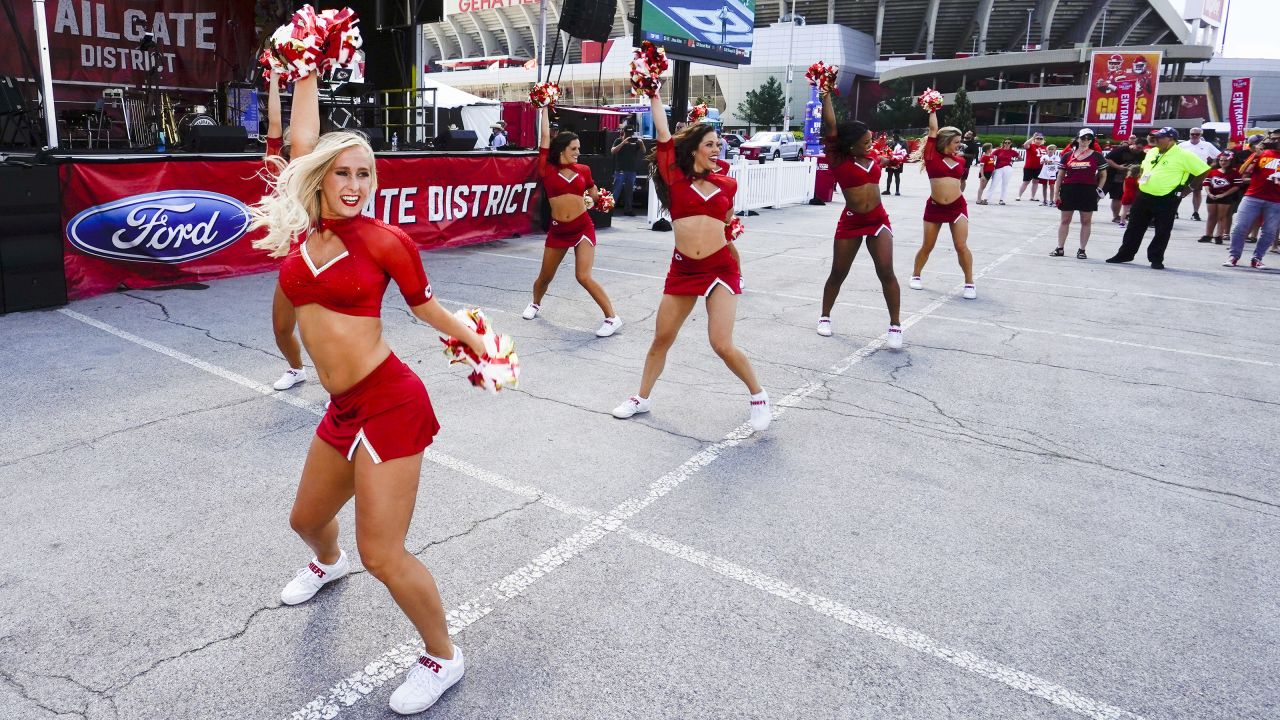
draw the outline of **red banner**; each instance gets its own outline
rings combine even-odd
[[[245,206],[257,202],[266,191],[266,183],[259,175],[260,159],[108,163],[69,163],[62,166],[65,269],[69,299],[81,299],[123,287],[141,288],[215,279],[277,269],[279,261],[251,247],[252,236],[245,234]],[[530,232],[537,204],[536,155],[505,153],[489,156],[378,157],[378,188],[363,212],[400,227],[425,249],[478,243]]]
[[[1132,134],[1133,124],[1133,112],[1136,95],[1133,81],[1123,81],[1118,83],[1117,94],[1117,107],[1113,126],[1112,137],[1118,141],[1126,139]]]
[[[1119,103],[1119,90],[1122,83],[1129,82],[1133,84],[1132,125],[1150,124],[1153,119],[1156,103],[1158,81],[1162,52],[1124,52],[1094,51],[1091,61],[1085,121],[1087,125],[1102,124],[1115,121]]]
[[[156,67],[156,85],[205,89],[211,89],[219,80],[229,80],[233,63],[247,68],[255,50],[254,3],[217,0],[103,0],[48,0],[46,7],[53,80],[142,86],[150,68]],[[6,41],[0,48],[0,75],[28,77],[17,42]],[[37,49],[31,2],[14,3],[18,28],[31,29],[23,38],[34,63]],[[148,32],[155,47],[144,50],[142,46]]]
[[[1242,141],[1246,139],[1245,128],[1248,117],[1251,83],[1250,78],[1237,78],[1232,80],[1232,88],[1229,106],[1230,140],[1235,141]]]

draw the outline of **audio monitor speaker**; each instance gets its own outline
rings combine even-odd
[[[0,195],[0,216],[5,219],[0,225],[0,313],[43,308],[66,304],[67,298],[64,270],[63,243],[63,225],[61,219],[61,197],[57,165],[38,165],[34,167],[0,166],[0,186],[8,189]]]
[[[247,129],[242,126],[192,126],[188,132],[187,137],[187,143],[192,151],[203,153],[239,153],[245,150],[247,143]]]
[[[561,30],[568,32],[573,37],[600,42],[608,41],[617,10],[617,0],[564,0],[559,26]]]
[[[474,131],[466,130],[444,130],[433,140],[434,149],[456,151],[476,149],[477,141],[477,136]]]

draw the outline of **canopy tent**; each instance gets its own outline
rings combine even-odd
[[[489,100],[443,84],[430,78],[423,78],[423,87],[435,89],[437,108],[441,110],[458,110],[462,120],[462,129],[474,131],[477,137],[476,149],[486,148],[492,125],[501,119],[502,105],[497,101]]]

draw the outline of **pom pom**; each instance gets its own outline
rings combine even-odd
[[[724,232],[726,241],[733,242],[745,232],[746,228],[741,219],[735,216],[732,220],[726,223]]]
[[[931,88],[927,88],[919,97],[918,102],[919,106],[927,112],[935,112],[944,105],[943,97],[940,92]]]
[[[362,46],[362,37],[358,27],[359,17],[350,7],[339,10],[324,10],[317,16],[317,26],[323,26],[325,34],[320,49],[322,70],[350,67],[363,61],[363,53],[359,50]]]
[[[615,199],[612,193],[607,190],[599,190],[599,197],[598,210],[601,212],[608,213],[612,211],[616,205]]]
[[[584,192],[583,196],[586,209],[589,210],[595,206],[595,201],[588,192]]]
[[[838,67],[826,65],[822,60],[812,64],[806,72],[806,76],[811,86],[816,87],[821,94],[838,94],[837,86]]]
[[[289,75],[289,71],[285,64],[277,54],[270,47],[263,50],[258,59],[259,64],[264,68],[263,77],[264,85],[269,88],[272,73],[277,74],[279,88],[281,91],[285,90]]]
[[[665,73],[669,66],[664,48],[658,47],[649,41],[643,41],[640,48],[634,49],[634,56],[630,64],[630,77],[633,95],[640,96],[656,97],[662,84],[661,75]]]
[[[693,124],[697,123],[707,116],[708,112],[708,107],[704,104],[698,104],[691,108],[688,115],[688,123]]]
[[[550,81],[545,81],[533,85],[529,95],[531,104],[536,107],[540,108],[545,107],[554,107],[560,97],[560,88],[557,83]]]
[[[477,308],[459,310],[453,315],[479,335],[485,345],[485,353],[479,356],[468,346],[456,338],[441,336],[445,356],[453,363],[467,364],[473,368],[467,380],[474,386],[496,393],[504,387],[514,388],[518,385],[519,362],[511,336],[497,334],[489,324],[482,311]]]
[[[289,79],[295,81],[317,72],[325,37],[325,24],[310,5],[304,5],[291,16],[290,23],[280,27],[272,34],[270,43],[288,71]]]

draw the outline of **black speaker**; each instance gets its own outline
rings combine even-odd
[[[384,150],[386,145],[385,136],[385,131],[381,128],[362,128],[360,131],[366,137],[371,147],[374,152],[380,152]]]
[[[443,0],[375,0],[375,27],[380,30],[385,29],[409,27],[430,23],[444,21]]]
[[[445,130],[436,136],[433,142],[434,150],[450,150],[455,151],[476,149],[477,137],[475,131],[465,130]]]
[[[559,28],[573,37],[600,42],[607,41],[612,31],[614,19],[617,9],[617,0],[564,0],[559,24]]]
[[[194,152],[207,153],[239,153],[245,150],[247,143],[247,131],[244,126],[192,126],[187,134],[186,141],[187,147]]]
[[[46,165],[32,167],[0,166],[0,186],[9,189],[0,195],[0,216],[5,219],[0,225],[0,313],[49,307],[66,304],[67,300],[64,269],[60,190],[56,166]]]

